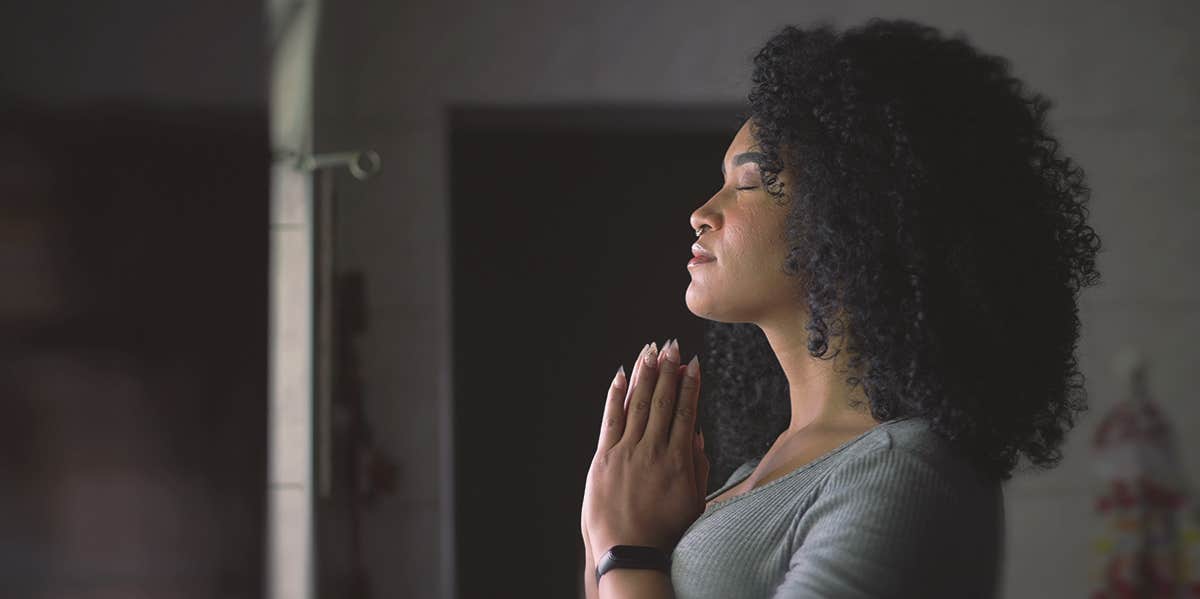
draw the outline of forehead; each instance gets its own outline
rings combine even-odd
[[[754,144],[754,140],[751,131],[751,123],[748,121],[741,126],[735,135],[726,152],[725,160],[728,161],[736,154],[744,152],[750,149]]]

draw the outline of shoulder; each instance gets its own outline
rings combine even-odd
[[[873,430],[864,441],[845,454],[837,465],[829,471],[827,484],[845,483],[863,477],[901,487],[917,486],[934,482],[950,485],[961,491],[969,489],[994,490],[998,488],[999,481],[983,473],[946,439],[932,430],[927,419],[920,417],[909,417],[884,423]]]
[[[790,577],[785,587],[797,592],[780,596],[886,597],[891,596],[992,596],[1003,542],[1003,502],[1000,481],[982,474],[920,419],[912,418],[882,424],[828,469],[808,508],[795,523]]]
[[[932,460],[941,461],[955,461],[958,456],[947,441],[940,435],[933,431],[927,418],[921,417],[909,417],[882,424],[879,428],[882,441],[889,449],[897,449]]]
[[[991,533],[1003,526],[1003,499],[1001,481],[980,471],[946,440],[932,430],[923,418],[912,418],[886,423],[879,427],[826,471],[814,494],[813,503],[798,523],[800,535],[818,528],[873,522],[877,531],[889,531],[888,543],[899,542],[908,534],[923,528],[946,534],[955,534],[984,527]]]

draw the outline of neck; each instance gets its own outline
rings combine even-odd
[[[821,359],[812,357],[807,348],[806,316],[801,312],[796,319],[786,322],[774,322],[765,326],[760,324],[788,380],[791,415],[787,435],[807,430],[868,428],[876,423],[871,414],[861,387],[852,388],[845,382],[850,373],[847,367],[849,357],[844,351],[834,359]],[[863,403],[856,408],[851,408],[849,402],[856,399]]]

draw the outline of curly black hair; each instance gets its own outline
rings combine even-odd
[[[1088,408],[1075,350],[1080,331],[1077,301],[1080,289],[1100,282],[1095,263],[1100,238],[1086,222],[1089,193],[1081,167],[1063,155],[1045,120],[1052,102],[1010,74],[1009,60],[974,49],[961,33],[951,38],[914,21],[873,19],[839,33],[827,22],[805,29],[787,25],[756,54],[747,111],[741,115],[766,158],[760,168],[767,192],[788,207],[786,272],[797,279],[798,291],[808,307],[809,354],[827,360],[845,349],[850,360],[849,386],[861,385],[875,420],[918,415],[986,472],[1007,481],[1023,454],[1035,467],[1050,468],[1061,460],[1060,446],[1077,413]],[[746,460],[761,456],[789,423],[788,383],[764,334],[756,324],[710,322],[706,331],[704,425],[714,455],[713,474],[722,476]],[[778,175],[786,170],[793,190]],[[841,341],[830,355],[830,339]]]

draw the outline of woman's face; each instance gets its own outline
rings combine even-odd
[[[760,324],[778,314],[795,316],[797,308],[797,280],[782,270],[788,251],[784,233],[788,207],[764,191],[758,163],[760,157],[747,120],[736,134],[723,157],[724,184],[712,197],[690,215],[693,230],[707,225],[696,242],[716,259],[687,266],[692,279],[686,291],[685,301],[690,311],[700,317],[721,322],[752,322]],[[779,175],[780,182],[790,189],[786,172]]]

